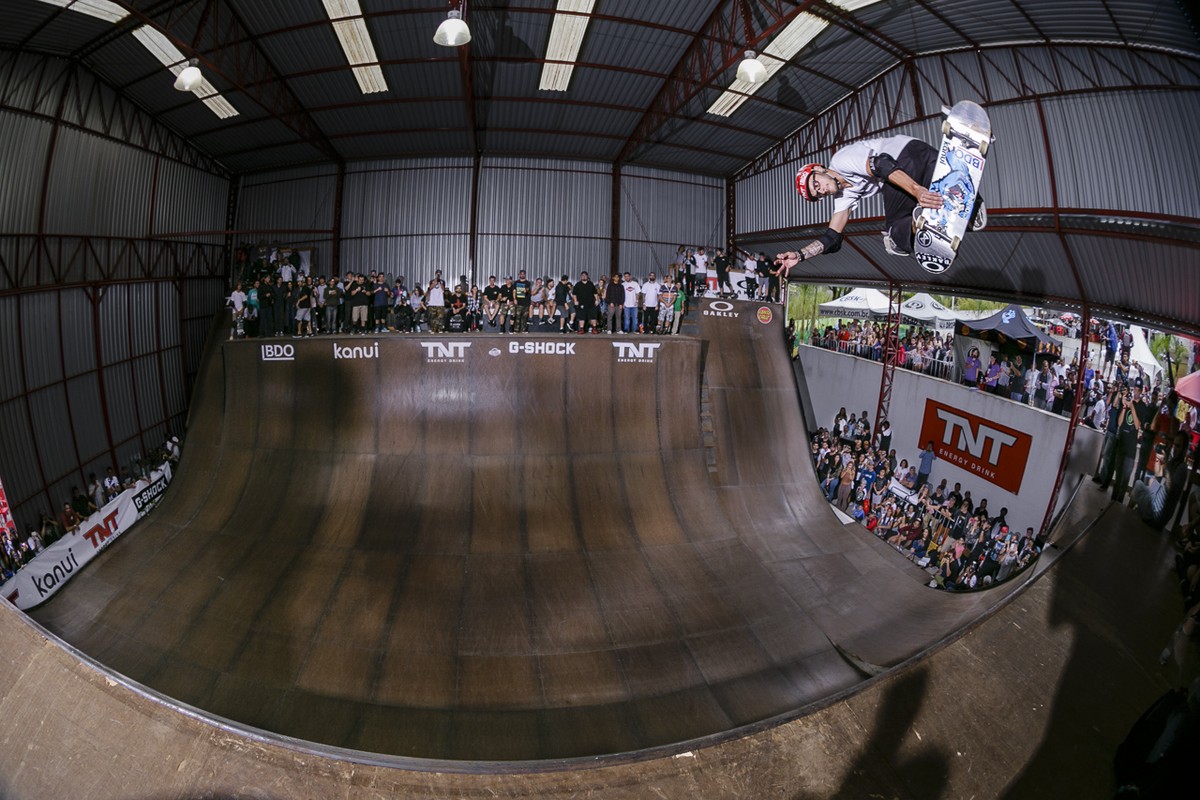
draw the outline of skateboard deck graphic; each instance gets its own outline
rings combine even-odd
[[[951,108],[942,107],[947,117],[942,126],[943,136],[938,158],[929,188],[943,196],[943,206],[938,209],[919,209],[920,213],[914,216],[914,256],[925,270],[934,273],[944,272],[952,265],[962,238],[966,232],[975,207],[991,135],[990,119],[982,107],[971,101],[960,101]]]

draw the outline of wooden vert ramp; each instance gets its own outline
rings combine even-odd
[[[674,746],[814,707],[865,680],[843,652],[872,665],[896,665],[968,625],[1015,587],[962,596],[928,590],[923,573],[861,529],[840,525],[816,489],[777,306],[702,301],[699,338],[614,337],[410,336],[225,343],[205,365],[179,472],[159,509],[31,616],[98,662],[164,695],[236,723],[322,745],[375,753],[459,762],[561,760]]]

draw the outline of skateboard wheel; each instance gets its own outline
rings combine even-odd
[[[943,135],[948,136],[951,130],[949,120],[943,120],[941,128]]]
[[[989,147],[990,141],[986,139],[981,142],[979,149],[980,149],[980,157],[986,157]]]
[[[952,240],[950,245],[953,252],[957,252],[957,250],[961,241],[960,237],[956,236]]]

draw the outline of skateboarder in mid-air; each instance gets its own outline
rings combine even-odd
[[[805,164],[796,175],[796,189],[804,199],[814,202],[826,196],[834,198],[834,210],[826,230],[815,240],[799,250],[776,255],[776,273],[786,276],[798,262],[826,253],[836,253],[842,243],[844,230],[851,214],[863,199],[883,191],[885,222],[883,234],[885,249],[892,255],[911,256],[913,248],[913,218],[916,207],[935,209],[942,208],[944,196],[928,188],[939,156],[939,149],[912,137],[898,135],[854,142],[838,150],[826,166],[816,163]],[[986,211],[981,197],[977,203],[971,230],[981,230],[986,224]]]

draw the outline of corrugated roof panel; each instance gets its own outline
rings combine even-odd
[[[962,35],[953,29],[958,26],[958,18],[943,10],[951,3],[940,2],[930,8],[905,0],[879,2],[855,12],[855,17],[887,38],[916,53],[947,49],[962,46],[964,42]],[[978,2],[970,8],[971,13],[979,13],[981,9]]]
[[[330,22],[325,21],[315,26],[290,28],[286,33],[260,37],[258,43],[269,61],[280,74],[288,76],[317,69],[333,67],[346,74],[355,95],[362,95],[350,72],[350,66]],[[303,22],[294,18],[290,11],[285,13],[290,22]],[[299,16],[303,18],[305,9],[297,8]],[[318,10],[319,16],[324,17],[323,10]],[[317,9],[322,9],[320,4],[314,3]]]
[[[465,129],[455,132],[441,131],[420,131],[401,133],[378,134],[337,140],[337,145],[339,150],[347,160],[386,158],[398,154],[411,154],[415,156],[436,155],[448,150],[452,152],[470,152],[470,142],[469,135]]]
[[[522,154],[533,153],[546,156],[555,155],[566,157],[612,161],[623,147],[624,137],[612,139],[599,139],[595,137],[521,131],[506,131],[480,130],[478,139],[484,152],[502,154]]]
[[[988,109],[995,138],[988,152],[988,165],[984,174],[981,191],[987,205],[992,209],[1013,208],[1044,208],[1053,206],[1053,197],[1047,162],[1045,144],[1042,136],[1029,134],[1040,129],[1036,104],[1032,103],[1000,105]]]
[[[238,14],[246,28],[262,37],[271,38],[270,34],[286,24],[288,27],[311,22],[327,22],[327,17],[322,3],[317,0],[299,3],[294,0],[255,0],[251,2],[237,2]],[[369,11],[371,3],[367,0],[364,4],[364,12]]]
[[[577,106],[553,103],[512,102],[492,102],[487,127],[505,129],[552,130],[565,133],[592,134],[599,136],[618,136],[624,138],[640,118],[634,113],[604,109],[587,109],[582,114]]]
[[[9,112],[0,112],[0,129],[5,130],[5,145],[0,150],[0,174],[5,178],[0,183],[0,233],[36,233],[39,208],[41,203],[41,190],[52,125],[47,121]]]
[[[646,108],[663,86],[662,79],[652,76],[646,76],[581,66],[574,70],[571,85],[565,95],[573,100],[638,108]],[[537,81],[540,77],[540,67],[533,71],[533,88],[530,92],[536,92]],[[555,92],[539,92],[538,96],[556,97],[561,95]],[[512,90],[505,94],[514,94]]]
[[[0,3],[0,46],[13,47],[19,44],[52,15],[61,11],[43,3],[26,2],[22,3]]]
[[[654,28],[625,21],[595,19],[589,26],[584,45],[579,57],[580,61],[617,66],[624,69],[656,73],[665,77],[673,71],[684,48],[690,45],[692,37],[686,33]]]
[[[46,15],[48,23],[26,41],[20,42],[33,51],[54,52],[73,52],[97,38],[106,34],[112,30],[112,24],[89,15],[67,11],[68,12]],[[17,5],[44,5],[27,1]],[[47,5],[47,10],[54,12],[54,8]],[[29,29],[30,34],[36,29]]]
[[[1120,43],[1126,41],[1195,52],[1196,46],[1195,32],[1181,23],[1182,6],[1170,0],[1062,0],[1048,0],[1044,2],[1021,4],[1023,8],[1046,36],[1059,40],[1103,41]]]
[[[1043,103],[1048,134],[1052,144],[1059,205],[1066,208],[1117,208],[1148,213],[1200,218],[1200,167],[1193,156],[1191,139],[1178,133],[1200,129],[1200,89],[1189,92],[1128,92],[1054,98]],[[1191,187],[1191,191],[1161,191],[1162,187]]]
[[[603,0],[597,6],[596,13],[634,21],[650,22],[661,25],[690,31],[699,28],[711,15],[721,0],[695,0],[685,3],[664,3],[659,0]]]
[[[1195,330],[1200,320],[1200,292],[1195,290],[1197,282],[1196,249],[1183,245],[1175,245],[1163,241],[1126,239],[1110,236],[1092,236],[1069,234],[1067,240],[1079,265],[1085,290],[1092,302],[1131,312],[1144,309]]]
[[[46,233],[133,237],[143,237],[148,229],[154,155],[72,128],[60,128],[47,193],[45,227]]]
[[[467,130],[468,124],[466,104],[460,97],[418,104],[402,103],[377,103],[314,113],[313,118],[320,129],[331,139],[348,136],[353,139],[355,134],[370,134],[395,130],[412,131]]]
[[[1040,38],[1031,27],[1022,12],[1022,8],[1035,3],[1020,3],[1021,7],[1012,2],[992,3],[981,3],[970,0],[940,0],[930,6],[931,10],[942,18],[941,22],[929,23],[925,14],[919,15],[924,19],[918,20],[914,17],[906,37],[903,28],[896,28],[897,34],[916,43],[915,52],[929,52],[946,47],[961,47],[969,45],[964,36],[978,43],[992,41],[1032,41]],[[956,43],[943,35],[932,41],[926,42],[923,38],[926,28],[914,26],[919,22],[925,25],[935,24],[940,28],[951,26],[962,32]]]

